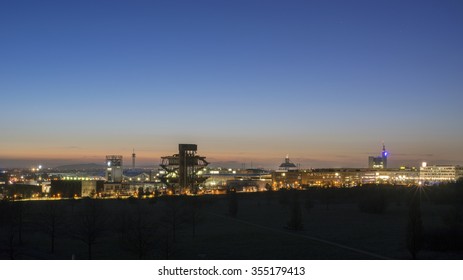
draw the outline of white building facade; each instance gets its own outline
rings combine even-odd
[[[420,181],[425,182],[430,182],[434,183],[443,182],[455,181],[463,177],[463,167],[452,165],[436,165],[428,166],[424,161],[420,169]]]

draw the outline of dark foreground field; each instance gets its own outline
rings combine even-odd
[[[412,250],[418,259],[463,259],[463,223],[461,207],[461,184],[435,188],[367,187],[348,189],[312,189],[305,191],[286,191],[193,197],[162,197],[155,199],[95,200],[88,199],[49,201],[2,202],[0,208],[0,258],[7,259],[214,259],[412,259]],[[411,201],[421,201],[418,206]]]

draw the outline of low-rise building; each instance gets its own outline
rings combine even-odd
[[[280,164],[279,168],[272,173],[272,186],[277,189],[282,188],[299,188],[302,184],[302,173],[296,165],[290,161],[289,156],[287,155],[284,162]]]
[[[426,184],[430,184],[444,182],[455,181],[463,177],[463,167],[458,166],[454,165],[429,165],[425,162],[423,162],[421,168],[420,166],[420,171],[419,175],[420,181]]]
[[[93,197],[104,188],[103,187],[104,181],[86,180],[52,180],[51,182],[49,195],[52,197],[68,198],[79,197]]]

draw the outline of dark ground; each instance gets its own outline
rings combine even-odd
[[[407,188],[388,188],[382,189],[375,187],[359,189],[316,189],[305,191],[286,191],[259,193],[237,193],[235,203],[232,195],[189,197],[162,197],[155,199],[96,200],[86,199],[73,200],[6,202],[1,202],[0,255],[1,259],[123,259],[349,259],[410,259],[411,255],[407,247],[407,226],[409,219],[409,198],[421,194],[421,213],[423,229],[423,242],[417,255],[418,259],[463,259],[461,200],[459,191],[451,186],[444,191],[432,189],[422,190]],[[296,218],[298,226],[296,231],[289,221]],[[54,252],[51,246],[53,227],[55,234]],[[232,203],[236,211],[230,209]]]

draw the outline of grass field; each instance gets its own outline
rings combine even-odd
[[[5,259],[174,259],[390,259],[410,259],[411,255],[407,249],[407,226],[409,218],[409,207],[406,196],[387,196],[388,203],[379,214],[360,210],[359,201],[363,194],[352,195],[347,192],[326,197],[323,191],[297,191],[295,195],[282,192],[236,194],[237,204],[235,218],[229,211],[230,195],[193,197],[164,197],[146,200],[129,199],[123,200],[94,200],[88,199],[53,201],[35,201],[2,203],[1,251],[0,258]],[[455,203],[440,203],[424,198],[421,204],[424,243],[417,255],[417,259],[462,259],[461,242],[448,243],[448,213],[454,213]],[[300,205],[300,230],[289,229],[288,225],[295,203]],[[460,222],[456,219],[457,229],[451,237],[461,239]],[[53,251],[51,247],[53,231],[55,236]]]

